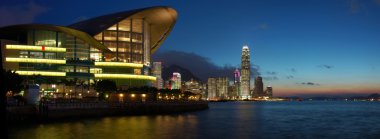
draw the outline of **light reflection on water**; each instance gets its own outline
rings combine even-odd
[[[92,139],[105,138],[153,138],[157,139],[176,138],[283,138],[380,138],[380,102],[267,102],[263,103],[255,102],[226,102],[224,103],[210,103],[210,109],[201,111],[169,115],[133,116],[113,117],[49,123],[36,125],[19,126],[10,128],[9,133],[11,138],[33,139],[36,138],[55,138],[59,139],[74,138],[88,138]]]

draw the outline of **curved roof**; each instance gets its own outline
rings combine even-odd
[[[16,25],[4,27],[0,28],[0,36],[11,36],[11,34],[16,34],[20,32],[26,31],[32,29],[49,30],[53,31],[57,31],[65,33],[76,37],[88,43],[92,46],[94,46],[94,47],[104,51],[111,52],[109,49],[96,40],[91,36],[84,32],[73,29],[67,27],[51,25],[39,24],[26,24],[22,25]]]
[[[110,27],[125,19],[130,18],[142,18],[150,24],[151,28],[151,53],[154,53],[159,47],[166,38],[172,29],[176,21],[177,17],[177,12],[173,8],[162,6],[157,7],[152,7],[122,12],[111,14],[101,16],[97,17],[67,26],[74,29],[80,30],[87,33],[92,36],[94,36],[100,33]]]

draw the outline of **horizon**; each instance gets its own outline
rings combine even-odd
[[[153,2],[146,0],[137,2],[117,1],[106,3],[96,2],[92,5],[86,5],[87,2],[79,1],[75,6],[66,1],[37,1],[6,1],[0,8],[0,17],[5,20],[0,21],[0,27],[17,24],[31,23],[54,24],[63,26],[101,15],[147,7],[162,5],[170,6],[177,10],[179,16],[173,30],[154,56],[162,54],[170,54],[174,51],[181,52],[182,55],[169,56],[163,57],[164,63],[177,63],[197,75],[207,76],[206,72],[213,76],[232,76],[233,72],[227,73],[240,65],[241,51],[243,45],[248,45],[250,49],[251,61],[258,75],[263,76],[264,86],[273,86],[274,96],[314,95],[321,94],[332,95],[367,94],[380,93],[380,55],[376,54],[380,51],[380,25],[380,0],[365,1],[351,0],[329,1],[305,1],[299,0],[285,1],[242,1],[238,3],[226,0],[220,1],[218,5],[210,1],[202,1],[180,2],[175,1]],[[200,71],[199,65],[205,66],[208,71]],[[189,59],[195,60],[191,63],[183,63]],[[71,7],[78,10],[67,10],[67,7]],[[254,83],[251,78],[251,89]],[[213,70],[219,70],[214,75]]]

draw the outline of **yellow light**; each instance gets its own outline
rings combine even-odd
[[[20,75],[34,75],[49,76],[66,76],[66,73],[64,72],[55,72],[39,71],[16,71],[16,73],[18,73]]]
[[[68,93],[64,94],[67,96],[68,96]]]
[[[131,94],[131,97],[135,97],[135,94]]]
[[[139,75],[125,74],[94,74],[95,76],[95,78],[101,78],[116,79],[135,79],[150,80],[155,81],[156,79],[156,77],[152,76],[143,75]]]
[[[107,94],[104,96],[107,98],[110,96]]]
[[[38,46],[26,45],[6,45],[6,49],[15,50],[25,50],[40,51],[55,52],[66,52],[66,48],[50,47],[44,47],[44,50],[42,46]]]
[[[146,94],[142,94],[142,97],[146,97]]]
[[[79,97],[80,96],[83,94],[79,93]]]
[[[120,93],[119,96],[122,97],[123,97],[123,94]]]
[[[14,58],[6,57],[6,62],[13,62],[28,63],[42,63],[57,64],[66,64],[66,60],[62,60],[50,59],[43,59],[27,58]]]
[[[142,68],[143,66],[143,64],[130,63],[118,62],[95,62],[95,66],[108,66],[115,67],[113,66],[120,67],[127,67],[138,68]]]

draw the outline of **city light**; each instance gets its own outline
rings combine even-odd
[[[66,64],[66,60],[49,59],[44,59],[28,58],[16,58],[6,57],[6,62],[12,62],[27,63],[40,63],[55,64]]]
[[[52,47],[39,46],[27,45],[6,45],[6,49],[15,50],[26,50],[39,51],[56,52],[66,52],[66,48]]]
[[[16,73],[18,73],[20,75],[34,75],[49,76],[66,76],[66,73],[64,72],[55,72],[39,71],[16,71]]]
[[[138,68],[142,68],[143,66],[143,64],[130,63],[118,62],[95,62],[95,66],[104,66],[119,67],[127,67]]]
[[[134,79],[149,80],[155,81],[156,79],[157,78],[153,76],[141,75],[125,74],[94,74],[95,78],[101,78],[116,79]]]
[[[118,95],[121,97],[123,97],[123,94],[121,93]]]
[[[135,94],[131,94],[131,97],[135,97]]]
[[[146,94],[142,94],[142,97],[146,97]]]

